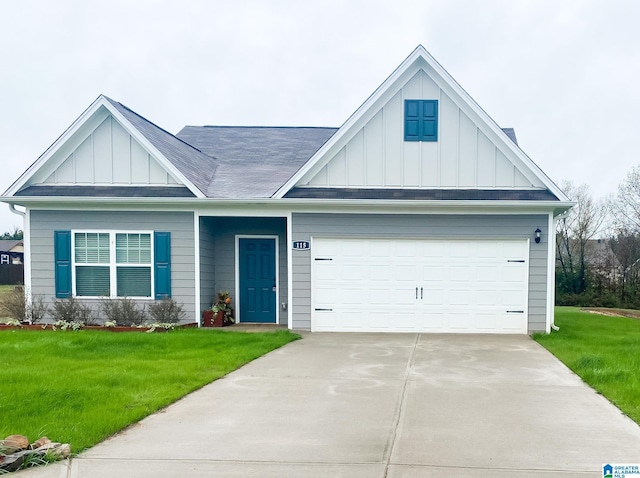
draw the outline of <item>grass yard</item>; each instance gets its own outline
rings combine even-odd
[[[594,314],[570,307],[557,307],[555,323],[560,327],[560,331],[549,334],[535,334],[534,339],[550,351],[593,388],[607,398],[638,424],[640,424],[640,320],[634,318],[610,316]]]
[[[113,333],[101,331],[58,332],[50,331],[0,331],[0,438],[12,434],[24,434],[32,440],[44,435],[55,441],[71,444],[73,454],[94,445],[127,426],[168,405],[187,394],[257,358],[298,338],[295,334],[285,331],[262,333],[246,333],[191,329],[182,329],[167,333]]]
[[[0,297],[14,290],[15,286],[13,285],[0,285]]]

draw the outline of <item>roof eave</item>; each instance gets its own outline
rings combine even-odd
[[[576,203],[569,201],[532,201],[494,200],[434,200],[360,199],[324,199],[320,201],[313,198],[254,198],[232,199],[190,198],[133,198],[46,196],[1,196],[0,202],[29,207],[43,207],[47,209],[53,209],[57,206],[79,206],[83,208],[99,206],[126,206],[131,207],[160,206],[204,208],[208,206],[215,206],[219,207],[244,205],[251,206],[278,206],[288,209],[294,209],[299,206],[327,209],[346,207],[359,207],[370,208],[371,206],[409,208],[426,208],[425,214],[437,209],[466,209],[506,210],[516,208],[520,210],[533,210],[553,212],[555,216],[569,210]]]

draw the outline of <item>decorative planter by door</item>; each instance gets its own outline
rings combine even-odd
[[[210,309],[206,309],[208,310],[204,310],[202,315],[203,317],[202,327],[213,327],[214,325],[214,312]]]
[[[225,311],[219,311],[215,313],[210,309],[208,309],[203,311],[202,315],[203,319],[202,324],[203,327],[223,327],[230,324],[225,322]]]
[[[220,310],[216,313],[213,319],[213,327],[223,327],[226,325],[225,322],[225,311]]]

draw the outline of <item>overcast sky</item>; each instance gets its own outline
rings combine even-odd
[[[566,179],[588,184],[597,198],[613,192],[630,169],[640,162],[640,27],[640,2],[633,0],[542,0],[290,1],[153,1],[111,0],[107,2],[24,0],[4,3],[0,20],[0,192],[4,191],[101,93],[121,102],[174,134],[185,125],[273,125],[340,126],[415,48],[421,43],[501,127],[514,127],[522,149],[555,181]],[[3,203],[0,207],[0,233],[22,223]]]

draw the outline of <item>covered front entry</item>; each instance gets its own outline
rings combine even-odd
[[[288,302],[287,231],[286,217],[235,217],[201,216],[199,220],[199,243],[200,311],[210,308],[219,292],[228,292],[232,299],[231,305],[236,323],[256,323],[287,324],[289,311]]]
[[[472,240],[468,239],[324,238],[313,238],[311,263],[312,279],[312,318],[311,327],[313,331],[340,331],[522,333],[527,333],[529,244],[527,240],[503,239]]]
[[[238,311],[242,322],[275,323],[277,303],[276,298],[277,291],[276,250],[276,238],[245,237],[238,239],[239,284]]]

